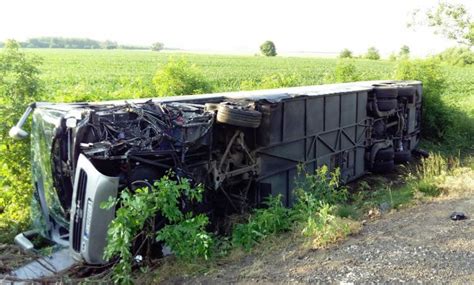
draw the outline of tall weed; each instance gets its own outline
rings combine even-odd
[[[415,174],[407,177],[409,184],[416,190],[429,196],[439,196],[442,192],[441,185],[449,175],[453,174],[453,171],[461,167],[461,163],[459,159],[454,157],[447,158],[438,153],[431,153],[428,158],[422,158],[421,162],[417,166],[415,170]]]
[[[234,246],[241,247],[247,250],[249,250],[255,245],[269,235],[289,230],[291,225],[289,215],[289,210],[283,206],[281,199],[281,195],[277,196],[272,196],[268,197],[266,203],[265,201],[266,208],[258,209],[254,210],[248,219],[248,222],[244,224],[237,224],[234,229],[232,235],[232,242]]]

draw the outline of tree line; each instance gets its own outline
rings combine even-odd
[[[105,41],[100,41],[87,38],[74,38],[52,37],[38,37],[34,38],[31,38],[25,41],[19,43],[22,48],[53,48],[76,49],[125,49],[144,50],[148,50],[153,48],[153,50],[157,50],[156,47],[158,46],[163,50],[163,44],[159,43],[159,46],[156,43],[151,46],[127,45],[121,45],[114,41],[107,40]],[[4,47],[5,43],[0,41],[0,48]]]

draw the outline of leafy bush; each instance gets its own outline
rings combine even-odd
[[[311,216],[316,212],[325,204],[335,205],[336,204],[346,202],[348,198],[348,189],[340,186],[340,170],[336,168],[333,172],[329,172],[327,165],[324,165],[317,169],[314,174],[308,173],[305,170],[302,166],[298,166],[298,176],[303,176],[303,179],[299,179],[295,180],[296,186],[294,190],[296,197],[295,209],[298,214],[304,217]]]
[[[334,207],[326,203],[322,203],[318,211],[308,216],[306,222],[302,224],[303,228],[301,232],[303,236],[311,238],[310,243],[313,248],[317,248],[324,247],[341,239],[342,239],[351,233],[350,224],[332,214]]]
[[[0,241],[10,242],[13,236],[19,231],[23,230],[28,223],[32,187],[30,165],[30,147],[29,139],[14,142],[8,135],[9,129],[17,122],[26,106],[33,102],[38,101],[41,93],[41,82],[39,78],[39,71],[37,67],[41,62],[40,58],[28,56],[19,50],[19,44],[14,41],[7,41],[5,47],[0,54],[0,116],[2,120],[0,127]],[[28,126],[24,127],[28,131]]]
[[[157,94],[160,96],[187,95],[208,93],[212,92],[212,86],[199,69],[193,64],[191,64],[183,60],[179,60],[177,61],[170,61],[159,70],[157,71],[153,80]]]
[[[339,60],[336,64],[334,71],[326,74],[324,78],[324,83],[335,83],[352,82],[361,80],[362,75],[357,69],[354,61],[350,60]]]
[[[430,59],[428,60],[415,60],[411,61],[405,60],[398,63],[395,73],[395,78],[402,80],[420,80],[423,85],[423,116],[422,121],[423,123],[422,134],[424,138],[437,140],[443,138],[446,133],[453,125],[453,120],[451,110],[444,102],[441,97],[445,90],[446,86],[446,78],[438,60]]]
[[[114,267],[114,280],[119,283],[131,283],[132,262],[133,258],[132,247],[134,241],[139,236],[149,240],[155,233],[153,229],[155,217],[159,214],[171,224],[159,230],[156,234],[157,240],[162,241],[175,251],[177,256],[185,260],[198,257],[208,258],[212,243],[212,237],[204,230],[208,222],[207,217],[200,215],[193,218],[192,213],[184,214],[180,208],[181,200],[201,202],[204,189],[200,186],[195,188],[191,187],[189,181],[185,179],[174,179],[171,174],[164,176],[150,188],[137,189],[134,193],[127,189],[123,190],[118,198],[111,198],[101,206],[110,209],[120,205],[116,211],[116,216],[109,226],[107,237],[107,244],[104,254],[104,258],[109,260],[116,256],[120,259]],[[188,248],[183,248],[184,244]]]
[[[260,80],[245,80],[241,82],[240,86],[240,90],[246,90],[267,89],[297,86],[299,85],[300,79],[296,74],[291,74],[287,75],[280,73],[276,74],[273,74],[265,76]]]
[[[340,52],[339,57],[340,58],[342,59],[347,58],[352,58],[352,52],[348,49],[346,48]]]
[[[302,229],[301,232],[305,237],[311,237],[311,243],[315,246],[323,246],[330,242],[335,241],[345,236],[351,232],[350,223],[331,214],[334,208],[333,205],[346,202],[348,198],[348,192],[346,188],[339,185],[340,173],[338,169],[331,173],[326,166],[322,166],[313,174],[306,173],[301,165],[298,172],[298,176],[304,175],[302,180],[296,180],[296,188],[294,191],[296,195],[296,200],[292,209],[286,209],[281,202],[281,195],[273,197],[269,197],[266,203],[267,208],[254,210],[246,224],[238,224],[234,227],[232,235],[232,241],[233,245],[249,250],[260,241],[269,235],[289,230],[293,224]]]
[[[469,48],[459,47],[455,47],[453,48],[449,48],[444,51],[436,56],[438,59],[450,65],[457,66],[463,66],[470,65],[474,64],[474,52]]]
[[[380,55],[378,50],[374,47],[370,47],[367,51],[367,52],[364,57],[364,58],[372,60],[378,60],[380,59]]]
[[[266,41],[260,46],[260,50],[263,55],[268,57],[272,57],[277,55],[276,48],[275,44],[271,41]]]
[[[339,186],[340,174],[339,168],[330,173],[325,165],[316,170],[314,174],[310,174],[305,171],[302,166],[298,166],[298,176],[304,175],[302,180],[296,180],[296,189],[294,190],[296,195],[296,200],[292,214],[294,219],[302,229],[301,232],[303,236],[311,238],[310,242],[313,247],[324,247],[329,243],[334,242],[348,235],[351,231],[350,226],[348,222],[337,217],[332,214],[335,208],[334,205],[346,202],[349,194],[347,188]]]
[[[167,225],[157,233],[157,241],[163,241],[173,252],[178,258],[185,260],[192,260],[201,257],[209,259],[212,246],[215,243],[212,237],[205,229],[209,222],[208,217],[202,214],[193,217],[189,216],[185,219],[175,224]]]
[[[342,60],[343,61],[338,61],[334,73],[334,78],[335,82],[351,82],[360,80],[360,75],[354,63],[355,62]]]
[[[240,246],[247,250],[249,250],[261,240],[265,239],[269,235],[285,231],[289,229],[291,225],[289,215],[289,210],[283,206],[281,199],[281,195],[276,196],[270,196],[265,203],[267,207],[263,209],[256,209],[248,219],[248,223],[244,224],[237,224],[233,230],[232,235],[232,242],[234,246]]]

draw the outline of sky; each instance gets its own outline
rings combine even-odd
[[[404,44],[408,45],[415,56],[422,56],[439,52],[455,43],[435,35],[427,28],[408,29],[406,25],[413,10],[419,8],[423,9],[437,4],[438,0],[344,0],[293,0],[289,1],[243,0],[147,0],[0,0],[0,40],[11,38],[19,40],[41,36],[84,37],[100,40],[113,40],[123,44],[148,45],[157,41],[162,42],[168,47],[199,51],[239,53],[257,53],[262,42],[266,40],[273,40],[279,53],[316,52],[337,53],[344,48],[348,48],[357,54],[365,52],[369,46],[376,46],[384,56],[398,50]],[[457,0],[467,6],[470,11],[474,11],[474,0]]]

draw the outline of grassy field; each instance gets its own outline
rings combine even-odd
[[[157,69],[173,59],[184,59],[198,66],[212,83],[215,92],[240,90],[242,81],[257,81],[268,75],[280,74],[286,76],[295,76],[295,85],[307,85],[322,84],[326,82],[325,78],[334,71],[338,59],[293,57],[278,57],[270,58],[254,56],[212,55],[175,53],[162,53],[147,51],[107,50],[76,50],[35,49],[26,51],[43,57],[43,63],[41,67],[42,77],[47,94],[45,100],[58,101],[146,97],[151,97],[155,96],[152,79]],[[447,92],[443,95],[448,103],[456,105],[470,115],[474,117],[474,67],[455,67],[445,66],[448,84]],[[383,60],[377,61],[359,59],[354,61],[355,65],[363,80],[383,79],[392,79],[396,62]]]
[[[161,53],[148,51],[104,50],[48,50],[27,50],[44,58],[41,68],[44,82],[51,100],[78,98],[86,98],[90,97],[99,98],[128,98],[136,96],[153,96],[152,77],[158,69],[172,59],[184,59],[198,66],[211,82],[215,92],[239,90],[242,81],[258,80],[265,76],[274,74],[293,75],[297,78],[297,85],[304,85],[323,84],[325,75],[334,70],[336,59],[330,59],[289,57],[279,57],[269,58],[257,56],[210,55],[175,53]],[[359,60],[356,65],[364,73],[364,79],[378,79],[391,77],[394,66],[393,62]]]

